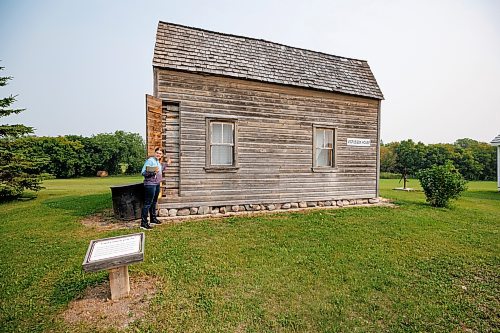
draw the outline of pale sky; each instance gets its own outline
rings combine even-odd
[[[28,109],[20,115],[1,118],[0,123],[22,123],[36,128],[35,134],[52,136],[70,134],[90,135],[121,130],[145,135],[145,93],[152,93],[152,60],[157,24],[159,20],[220,32],[256,38],[345,57],[367,60],[383,92],[381,138],[386,143],[410,138],[425,143],[451,142],[465,137],[488,142],[500,133],[500,0],[417,0],[413,1],[379,0],[282,1],[272,0],[232,1],[217,0],[147,1],[92,0],[80,1],[44,1],[0,0],[0,65],[6,67],[0,74],[14,77],[8,86],[0,89],[0,98],[17,93],[18,101],[13,107]]]

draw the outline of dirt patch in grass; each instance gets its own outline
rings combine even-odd
[[[108,209],[101,212],[84,218],[81,222],[84,226],[96,229],[102,231],[138,228],[140,225],[140,220],[133,220],[127,221],[116,219],[112,209]]]
[[[84,326],[97,331],[110,328],[119,329],[127,328],[134,321],[140,320],[146,316],[150,302],[156,293],[159,286],[158,280],[154,278],[146,276],[130,277],[130,296],[117,300],[110,300],[110,293],[109,280],[99,285],[87,288],[82,297],[71,302],[68,308],[62,315],[63,320],[70,328],[74,328]]]

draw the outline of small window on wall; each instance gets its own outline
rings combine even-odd
[[[210,122],[211,130],[210,148],[211,156],[211,165],[216,166],[229,166],[233,165],[234,139],[234,124],[230,123],[218,122]]]
[[[314,149],[313,168],[333,168],[335,165],[335,129],[333,128],[313,127],[314,143]]]
[[[234,121],[218,120],[207,120],[207,152],[206,171],[224,171],[234,169],[236,168],[237,156],[236,124]]]

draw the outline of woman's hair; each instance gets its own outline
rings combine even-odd
[[[164,152],[162,148],[158,147],[156,147],[154,151],[155,151],[155,153],[158,151],[162,152],[164,155]]]

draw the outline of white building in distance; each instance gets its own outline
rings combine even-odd
[[[497,185],[499,193],[500,191],[500,134],[496,136],[491,142],[492,145],[497,147]]]

